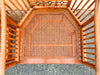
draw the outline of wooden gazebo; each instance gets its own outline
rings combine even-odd
[[[17,64],[84,64],[96,70],[96,75],[100,75],[100,24],[100,0],[0,0],[1,3],[0,8],[1,6],[0,13],[0,25],[1,31],[0,36],[1,34],[1,39],[0,48],[1,46],[0,53],[0,75],[5,75],[5,70]]]

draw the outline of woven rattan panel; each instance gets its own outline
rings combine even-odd
[[[51,12],[44,12],[44,14],[40,14],[40,13],[35,14],[32,12],[30,21],[24,24],[26,25],[23,27],[22,34],[24,34],[20,37],[22,37],[22,55],[24,56],[45,57],[61,57],[72,56],[76,56],[79,52],[79,43],[80,33],[80,29],[78,25],[71,15],[70,15],[68,11],[66,9],[66,14],[64,13],[61,10],[58,12],[62,12],[58,14]],[[73,24],[72,22],[73,20]]]

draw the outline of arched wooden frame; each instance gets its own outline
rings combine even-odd
[[[95,0],[95,15],[88,20],[84,23],[82,23],[82,20],[79,20],[80,16],[81,16],[85,13],[86,11],[82,13],[82,15],[81,14],[77,19],[77,16],[83,8],[76,14],[72,12],[75,12],[76,9],[78,8],[82,2],[78,5],[78,7],[75,7],[77,8],[73,11],[72,10],[77,0],[75,0],[74,4],[73,4],[72,8],[69,8],[68,9],[79,24],[83,26],[81,27],[83,27],[88,24],[94,20],[95,24],[94,26],[95,28],[95,35],[96,39],[95,40],[96,52],[95,56],[96,54],[96,60],[95,58],[96,62],[95,67],[93,66],[90,66],[92,64],[90,64],[84,63],[84,60],[83,62],[84,64],[89,65],[90,67],[94,67],[95,70],[96,68],[96,75],[100,75],[100,45],[99,47],[100,43],[100,17],[97,16],[100,16],[100,1],[99,0]],[[25,6],[29,11],[25,16],[20,22],[19,24],[14,23],[8,16],[7,18],[6,12],[7,14],[5,6],[6,6],[6,5],[4,0],[1,0],[2,5],[0,6],[2,7],[1,12],[1,31],[2,29],[1,34],[1,50],[0,65],[1,65],[0,68],[0,74],[3,75],[5,74],[6,64],[5,66],[6,62],[5,57],[6,59],[5,55],[6,53],[5,49],[6,51],[6,35],[7,31],[6,33],[7,25],[7,20],[9,20],[9,22],[12,22],[14,26],[19,27],[18,25],[22,26],[23,23],[28,16],[32,10],[31,8],[29,9],[28,8],[25,3],[24,1],[24,4]],[[18,29],[19,33],[19,42],[18,40],[19,46],[20,44],[20,29],[22,28],[18,28],[19,30]],[[57,7],[60,8],[66,8],[68,7]],[[87,15],[91,14],[92,11],[94,11],[94,8],[93,10]],[[17,60],[18,62],[19,60],[19,55]],[[43,7],[44,8],[50,8],[48,7]],[[20,46],[19,47],[18,45],[18,47],[20,51]],[[70,6],[70,3],[67,5]],[[91,44],[89,43],[84,43],[87,44]],[[85,19],[87,16],[84,17],[84,18]],[[43,8],[41,7],[39,7],[39,8]],[[21,53],[17,54],[20,55],[20,54]],[[33,8],[36,9],[38,8]],[[23,10],[26,12],[24,9]],[[83,45],[83,42],[82,43]]]

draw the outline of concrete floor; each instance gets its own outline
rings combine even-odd
[[[84,65],[80,64],[21,64],[17,65],[13,67],[6,70],[6,75],[95,75],[95,70],[92,69]]]

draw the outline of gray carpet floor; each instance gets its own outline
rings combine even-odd
[[[80,64],[20,64],[18,65],[17,65],[6,70],[6,75],[95,75],[95,70],[92,69],[84,65]]]

